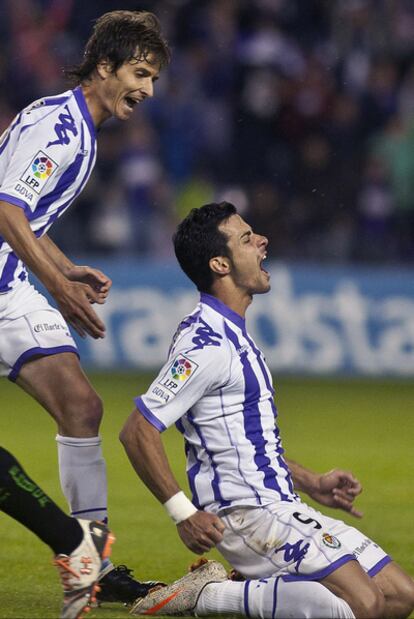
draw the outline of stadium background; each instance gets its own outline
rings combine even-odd
[[[0,132],[20,109],[34,99],[67,89],[61,68],[78,61],[93,19],[107,10],[122,8],[153,10],[160,19],[173,51],[172,63],[157,82],[155,98],[138,107],[129,123],[108,122],[99,134],[97,167],[84,193],[51,232],[54,239],[72,258],[104,268],[114,278],[114,290],[102,314],[108,322],[108,336],[103,342],[79,342],[84,363],[107,407],[103,430],[110,488],[111,520],[119,538],[114,560],[128,562],[141,577],[179,577],[192,558],[148,492],[136,480],[115,438],[132,405],[132,397],[144,389],[163,359],[177,319],[190,309],[197,296],[175,265],[170,239],[175,224],[193,207],[212,200],[232,200],[256,230],[268,235],[273,287],[270,295],[255,299],[248,322],[276,375],[277,400],[288,453],[312,469],[327,470],[333,466],[352,468],[366,488],[359,504],[366,514],[362,527],[412,573],[413,464],[410,456],[413,432],[414,314],[414,8],[410,0],[167,0],[158,1],[0,0]],[[1,617],[55,617],[59,602],[56,574],[46,566],[49,552],[16,524],[1,516],[7,569],[0,572],[2,595]],[[64,506],[58,483],[52,423],[38,406],[4,380],[0,385],[2,443],[16,453],[37,480]],[[165,435],[176,474],[184,485],[182,443],[172,430]],[[127,611],[113,606],[96,611],[91,616],[122,617]]]

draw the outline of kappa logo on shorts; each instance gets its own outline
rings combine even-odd
[[[307,553],[311,543],[305,543],[304,539],[300,539],[294,544],[286,543],[282,546],[274,551],[276,555],[279,552],[284,551],[283,560],[287,563],[292,562],[295,566],[295,570],[298,574],[300,565]]]
[[[20,178],[21,181],[37,194],[40,194],[45,184],[58,168],[58,164],[42,151],[38,151]]]
[[[176,395],[181,390],[184,385],[186,385],[198,368],[198,364],[183,354],[179,354],[175,358],[162,378],[158,381],[157,386],[167,389],[171,394]]]
[[[341,547],[341,543],[336,537],[331,535],[327,533],[323,533],[322,536],[322,540],[325,545],[331,548],[336,549],[340,548]]]

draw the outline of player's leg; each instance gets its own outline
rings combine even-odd
[[[164,588],[150,592],[148,596],[136,603],[131,611],[132,615],[161,615],[196,614],[196,616],[232,614],[236,613],[249,617],[263,619],[302,619],[338,619],[355,618],[347,603],[332,594],[323,586],[315,582],[285,581],[283,577],[237,582],[228,580],[225,568],[217,561],[202,562],[198,567],[193,566],[193,571]]]
[[[56,421],[59,433],[57,437],[61,485],[73,515],[80,518],[95,520],[107,520],[107,490],[106,467],[103,457],[98,429],[102,415],[102,405],[101,400],[90,384],[81,367],[76,355],[71,353],[61,353],[56,355],[39,357],[24,364],[16,380],[17,384],[38,401],[51,415]],[[136,598],[146,595],[150,587],[160,583],[154,582],[139,582],[132,577],[132,571],[123,565],[115,567],[108,561],[101,573],[100,580],[101,591],[97,594],[99,601],[132,603]]]
[[[395,563],[391,559],[381,547],[356,528],[348,526],[342,521],[324,517],[324,522],[334,534],[338,540],[349,548],[356,557],[359,564],[367,576],[369,581],[383,597],[384,616],[388,619],[407,617],[414,608],[414,580]],[[342,592],[346,600],[349,594],[355,596],[355,589],[351,586],[351,592]],[[340,586],[348,586],[350,579],[346,576]],[[358,587],[363,582],[360,576],[354,587]],[[365,601],[368,595],[363,594]]]
[[[82,530],[77,520],[66,515],[42,490],[26,473],[11,453],[0,446],[0,509],[30,530],[52,549],[55,554],[63,553],[68,554],[78,546],[82,538]]]
[[[22,366],[16,380],[17,384],[40,403],[56,421],[58,429],[58,446],[60,477],[63,491],[69,503],[72,515],[83,518],[103,520],[107,519],[107,489],[106,470],[101,447],[101,441],[98,432],[103,410],[101,401],[82,370],[77,356],[72,353],[61,353],[56,355],[39,357],[29,361]]]
[[[295,619],[308,618],[323,619],[327,618],[338,619],[355,617],[349,605],[342,599],[334,595],[325,587],[318,582],[294,581],[285,581],[283,577],[275,577],[267,579],[251,580],[243,582],[228,581],[209,584],[202,590],[196,606],[196,615],[201,616],[213,614],[235,613],[261,619]]]
[[[27,474],[12,454],[0,447],[0,510],[7,514],[22,524],[36,535],[54,551],[56,564],[60,573],[64,590],[64,601],[62,615],[66,619],[77,618],[95,600],[95,593],[103,559],[109,556],[110,548],[114,538],[107,528],[101,523],[75,519],[66,515]]]
[[[60,312],[49,305],[48,300],[27,282],[23,282],[7,295],[7,302],[3,309],[0,321],[0,373],[16,383],[39,402],[57,422],[59,435],[67,438],[61,446],[58,436],[59,457],[63,490],[73,513],[82,517],[103,520],[106,516],[106,480],[105,465],[102,457],[98,430],[102,415],[102,404],[80,367],[76,345]]]
[[[414,609],[414,580],[399,566],[394,561],[386,565],[372,577],[374,581],[385,597],[385,616],[389,619],[398,619],[408,617]]]
[[[373,618],[381,616],[384,604],[384,598],[381,592],[355,559],[353,548],[366,538],[359,533],[357,538],[349,540],[354,545],[350,546],[339,536],[351,528],[339,521],[325,517],[305,504],[300,502],[293,504],[284,504],[259,508],[232,510],[221,515],[226,526],[223,541],[217,546],[229,563],[247,578],[264,578],[283,575],[291,580],[296,579],[320,581],[334,594],[348,603],[356,616]],[[375,565],[387,555],[379,548],[376,554],[373,550],[366,551]]]
[[[83,372],[78,361],[76,345],[61,314],[49,305],[47,300],[25,281],[11,292],[0,318],[0,376],[7,376],[37,400],[51,415],[56,421],[59,433],[57,437],[61,484],[73,514],[86,519],[105,519],[107,515],[107,489],[105,463],[102,454],[98,430],[102,415],[102,403]],[[153,583],[141,583],[133,579],[130,570],[124,566],[114,567],[109,563],[101,574],[101,600],[130,602],[147,593]]]
[[[384,596],[376,584],[366,573],[357,561],[352,561],[338,568],[320,581],[325,586],[335,595],[346,601],[358,619],[375,619],[388,616],[384,614],[385,608],[385,601]]]

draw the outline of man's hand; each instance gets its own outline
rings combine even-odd
[[[65,272],[65,276],[71,281],[87,284],[98,294],[97,298],[92,299],[91,302],[101,304],[105,303],[107,297],[112,284],[112,280],[99,270],[88,266],[73,266]]]
[[[58,289],[54,290],[53,295],[64,318],[77,332],[82,338],[88,334],[95,339],[103,338],[105,334],[105,326],[91,306],[92,303],[102,303],[100,293],[87,284],[78,282],[72,282],[62,278]]]
[[[221,519],[214,514],[208,512],[198,511],[193,515],[177,525],[178,532],[185,545],[192,551],[197,554],[202,554],[208,551],[223,539],[223,532],[225,527]]]
[[[335,469],[319,476],[317,487],[308,493],[313,499],[326,506],[341,509],[349,513],[358,518],[362,517],[363,513],[355,509],[353,502],[358,495],[362,492],[362,487],[359,481],[349,472]]]

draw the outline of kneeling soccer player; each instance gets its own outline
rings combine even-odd
[[[194,209],[179,226],[174,238],[175,250],[180,265],[201,292],[200,304],[181,322],[173,339],[168,361],[145,395],[136,399],[136,408],[121,431],[121,440],[137,473],[174,519],[183,542],[196,553],[202,553],[214,546],[246,580],[242,582],[227,581],[215,562],[202,566],[171,592],[171,586],[136,603],[133,613],[168,614],[193,611],[199,615],[214,613],[241,613],[251,617],[329,617],[388,618],[407,617],[414,607],[414,582],[384,551],[357,529],[314,510],[302,501],[294,489],[303,491],[324,505],[343,509],[359,516],[352,503],[361,490],[359,482],[348,472],[336,470],[320,476],[284,458],[273,395],[272,378],[264,357],[246,330],[245,313],[255,294],[267,293],[270,288],[270,274],[263,268],[268,242],[265,237],[255,233],[228,202]],[[182,493],[171,471],[159,434],[174,422],[185,437],[188,479],[193,496],[192,503]]]

